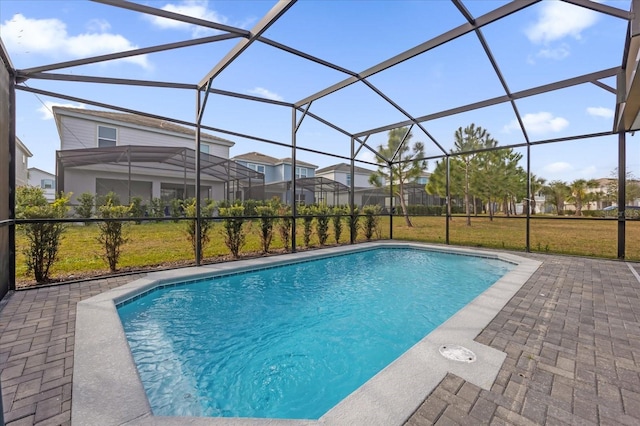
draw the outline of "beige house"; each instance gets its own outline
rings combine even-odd
[[[33,156],[30,150],[24,145],[20,139],[16,137],[15,141],[16,141],[15,153],[16,157],[15,166],[15,187],[25,186],[29,184],[28,177],[28,159]]]

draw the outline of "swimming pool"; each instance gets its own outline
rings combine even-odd
[[[513,268],[513,264],[498,260],[410,248],[378,248],[302,262],[155,288],[143,297],[121,303],[118,309],[137,367],[155,415],[317,419]]]
[[[362,244],[221,264],[156,273],[79,303],[77,311],[73,389],[72,422],[78,424],[119,424],[134,421],[143,423],[150,420],[155,424],[180,425],[187,420],[179,415],[169,416],[154,415],[137,371],[117,310],[116,305],[149,292],[157,293],[156,288],[196,279],[241,273],[258,268],[281,266],[289,263],[380,247],[427,249],[504,260],[517,266],[441,325],[422,338],[394,361],[316,420],[243,419],[242,424],[270,425],[313,424],[402,424],[447,373],[451,372],[486,389],[490,388],[505,357],[503,353],[478,343],[473,340],[538,267],[539,262],[504,253],[494,253],[413,243],[400,243],[395,241]],[[439,350],[452,344],[463,346],[473,351],[475,362],[469,363],[453,361],[442,356]],[[229,418],[190,418],[189,424],[228,424]]]

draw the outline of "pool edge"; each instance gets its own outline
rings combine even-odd
[[[213,265],[150,273],[145,277],[78,303],[74,357],[72,424],[83,425],[87,424],[116,425],[124,424],[197,425],[272,425],[369,424],[402,425],[449,371],[486,389],[493,383],[506,356],[504,353],[474,341],[476,337],[516,293],[542,263],[513,254],[393,240],[358,244]],[[317,420],[245,419],[153,416],[118,316],[115,305],[138,293],[164,283],[185,279],[239,271],[369,249],[388,246],[407,247],[494,258],[517,264],[513,269],[448,320]],[[457,344],[473,350],[478,358],[474,364],[468,364],[448,360],[439,354],[438,349],[443,344]]]

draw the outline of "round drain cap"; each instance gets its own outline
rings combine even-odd
[[[476,355],[470,350],[464,347],[458,345],[450,344],[440,346],[439,351],[445,358],[456,361],[470,363],[476,361]]]

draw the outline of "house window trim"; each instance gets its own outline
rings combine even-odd
[[[116,142],[114,146],[118,146],[118,128],[116,127],[106,125],[102,125],[98,124],[96,129],[97,135],[97,147],[101,148],[100,141],[102,140],[107,141],[111,141]],[[115,139],[106,138],[100,136],[100,127],[110,129],[114,129],[116,134],[115,135]],[[107,146],[104,147],[111,147],[111,145]]]
[[[346,176],[346,184],[347,186],[351,186],[351,173],[347,173]]]
[[[296,179],[305,178],[309,177],[309,169],[306,167],[296,166],[295,171],[295,177]],[[302,175],[302,170],[304,170],[304,175]]]
[[[265,174],[266,169],[265,165],[261,164],[253,163],[248,162],[247,165],[248,168],[255,171],[259,173]]]
[[[41,178],[41,183],[40,187],[43,189],[55,189],[55,180],[53,179],[47,178],[43,178],[42,180]],[[50,182],[50,186],[49,187],[45,186],[48,185],[44,182]]]

